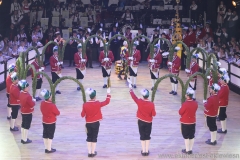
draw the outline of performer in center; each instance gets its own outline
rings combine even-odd
[[[99,61],[101,63],[102,69],[102,73],[104,81],[104,83],[103,88],[107,88],[107,86],[108,78],[109,78],[111,74],[111,70],[112,62],[114,61],[114,57],[112,51],[107,51],[107,53],[104,53],[104,50],[100,52]],[[106,46],[104,47],[107,47],[107,43]]]
[[[121,70],[119,72],[118,77],[121,81],[122,79],[121,74],[122,76],[122,74],[125,70],[126,55],[128,54],[128,45],[127,41],[124,41],[123,44],[122,48],[121,46],[120,58],[122,66]],[[125,77],[124,78],[125,80]]]
[[[83,81],[83,80],[86,73],[86,68],[87,58],[86,53],[84,57],[83,55],[82,50],[82,45],[80,42],[77,46],[78,51],[79,52],[75,53],[74,58],[74,60],[76,68],[76,80],[77,78],[82,85]],[[80,91],[80,86],[77,85],[77,90]]]
[[[52,82],[55,83],[58,79],[62,77],[61,70],[61,66],[62,62],[59,61],[58,56],[58,47],[56,46],[54,46],[53,51],[53,56],[50,57],[51,75],[52,73]],[[61,93],[58,88],[58,85],[56,88],[56,94],[61,94]]]
[[[177,55],[177,53],[180,49],[180,47],[175,47],[174,54],[173,53],[173,58],[172,62],[168,61],[167,65],[168,65],[169,72],[174,75],[177,76],[179,76],[180,66],[181,68],[181,60]],[[170,77],[170,81],[172,86],[172,91],[168,94],[177,95],[178,84],[178,80],[176,78],[172,77]]]
[[[141,54],[139,50],[137,50],[138,42],[139,41],[136,41],[134,42],[132,48],[133,46],[132,52],[132,56],[130,56],[128,52],[126,55],[126,57],[128,64],[129,68],[128,66],[129,71],[131,84],[133,85],[133,88],[136,88],[136,80],[138,68],[139,62],[141,59]]]
[[[148,64],[150,71],[150,73],[152,81],[152,86],[151,90],[153,90],[154,84],[155,86],[156,81],[159,77],[159,69],[162,62],[162,56],[159,51],[160,47],[159,44],[155,44],[157,45],[154,45],[154,54],[152,58],[150,58],[150,54],[149,53],[148,60]]]

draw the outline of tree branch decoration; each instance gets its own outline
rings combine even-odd
[[[182,90],[182,92],[183,94],[184,84],[182,80],[182,79],[177,76],[173,74],[168,74],[158,79],[155,84],[153,88],[152,95],[152,102],[154,102],[156,93],[158,86],[162,80],[166,79],[167,78],[173,77],[177,79],[180,83]],[[182,94],[182,104],[185,100],[185,95]]]
[[[203,49],[198,47],[196,48],[195,48],[190,52],[189,57],[192,57],[193,53],[196,53],[194,52],[199,53],[202,55],[203,59],[203,73],[204,71],[206,66],[207,52]]]
[[[213,74],[212,72],[213,76],[213,80],[215,84],[216,83],[218,82],[218,71],[217,73],[218,70],[217,59],[214,53],[210,53],[207,59],[207,68],[211,68],[211,61],[213,58]]]
[[[52,89],[54,92],[52,92],[52,101],[54,104],[56,100],[55,99],[55,94],[56,96],[55,91],[57,86],[61,81],[67,80],[71,80],[78,84],[80,86],[82,94],[83,101],[85,104],[86,100],[85,90],[82,84],[75,78],[68,76],[64,76],[60,78],[53,84],[53,89]]]
[[[61,51],[59,50],[61,50],[58,44],[59,43],[57,43],[54,41],[50,41],[43,47],[41,59],[41,64],[39,63],[42,67],[43,65],[43,63],[45,58],[45,54],[46,50],[49,45],[54,44],[56,46],[58,46],[58,53],[62,54],[61,53]]]
[[[176,48],[178,44],[182,44],[185,50],[187,57],[186,64],[186,68],[190,68],[190,64],[191,60],[190,51],[188,47],[185,43],[181,41],[177,41],[176,43],[172,45],[172,47],[170,51],[170,53],[172,56],[175,48],[175,46]]]

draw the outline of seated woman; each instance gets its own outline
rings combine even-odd
[[[225,52],[225,50],[222,46],[220,49],[220,50],[217,55],[218,57],[218,59],[223,59],[228,58],[225,56],[227,56]]]

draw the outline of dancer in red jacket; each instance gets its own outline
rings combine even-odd
[[[225,75],[223,75],[220,79],[221,86],[219,87],[221,87],[218,93],[219,101],[219,119],[221,123],[221,127],[223,128],[217,130],[218,133],[221,133],[226,134],[227,133],[226,120],[227,116],[226,113],[226,109],[228,105],[229,99],[229,86],[228,88],[229,77],[226,73]]]
[[[131,81],[128,80],[129,84],[130,92],[130,94],[133,100],[134,100],[138,107],[137,114],[138,121],[138,125],[140,137],[141,142],[142,150],[141,152],[142,156],[147,156],[150,154],[149,147],[151,137],[150,137],[152,129],[152,121],[154,116],[156,116],[155,106],[153,102],[152,102],[148,99],[149,95],[149,91],[147,89],[143,89],[141,92],[143,99],[137,97],[134,93],[132,89],[132,86]]]
[[[32,97],[29,93],[29,85],[27,81],[25,80],[21,80],[20,82],[19,80],[19,85],[22,91],[21,90],[20,95],[19,97],[21,109],[22,117],[21,133],[22,135],[21,143],[26,144],[33,142],[29,139],[28,138],[28,131],[30,128],[32,120],[32,114],[34,110],[35,102],[36,100],[32,98]]]
[[[90,96],[90,100],[87,102],[83,104],[81,115],[83,117],[85,117],[86,121],[87,137],[86,142],[87,140],[88,153],[88,157],[95,157],[97,154],[96,150],[95,152],[97,140],[99,129],[100,124],[99,120],[100,121],[103,119],[101,111],[101,107],[103,107],[109,104],[110,102],[111,95],[110,94],[110,88],[107,89],[107,96],[105,101],[101,102],[97,100],[96,99],[96,91],[91,88],[87,88],[89,89],[86,89],[86,93]]]
[[[43,89],[40,94],[44,97],[45,101],[42,101],[40,107],[42,113],[43,131],[43,139],[45,147],[45,153],[52,153],[56,151],[56,149],[54,149],[50,146],[52,146],[52,139],[53,141],[56,126],[56,122],[57,118],[56,117],[60,115],[60,113],[57,107],[53,102],[52,104],[52,98],[51,94],[48,90],[44,89]]]
[[[205,107],[204,114],[206,118],[206,121],[207,125],[209,128],[211,136],[211,139],[208,139],[206,142],[206,144],[212,145],[216,145],[217,143],[216,138],[217,130],[216,119],[218,111],[219,105],[219,99],[217,94],[220,89],[220,86],[218,84],[214,83],[210,88],[210,95],[211,95],[207,100],[203,100],[204,106]]]
[[[18,111],[20,107],[19,94],[20,96],[20,89],[18,85],[18,80],[17,73],[15,72],[11,74],[12,85],[10,87],[9,99],[9,103],[12,109],[11,116],[10,131],[19,131],[18,127],[15,126],[15,122],[18,115]]]
[[[13,82],[12,83],[11,76],[13,72],[14,74],[15,66],[16,65],[13,64],[9,65],[8,70],[9,75],[7,76],[6,81],[6,95],[8,100],[7,109],[7,115],[8,113],[7,118],[9,120],[11,119],[11,115],[12,109],[10,104],[9,103],[10,88]]]
[[[194,142],[195,133],[196,121],[196,113],[198,106],[197,102],[193,101],[193,96],[195,91],[191,88],[189,88],[186,93],[185,98],[186,96],[186,101],[184,102],[179,110],[179,115],[182,117],[180,118],[182,135],[183,136],[185,143],[185,149],[182,150],[182,152],[188,154],[192,154],[192,150]]]
[[[177,55],[177,53],[180,49],[180,47],[175,47],[173,58],[172,62],[168,61],[167,65],[168,63],[169,72],[174,75],[179,76],[179,73],[181,65],[181,60]],[[170,77],[171,84],[172,86],[172,90],[169,94],[177,95],[178,81],[176,78],[172,77]]]

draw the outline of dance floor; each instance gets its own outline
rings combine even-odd
[[[112,68],[111,82],[112,86],[111,91],[112,98],[110,104],[102,109],[103,119],[100,123],[100,128],[96,150],[99,154],[93,159],[128,160],[134,160],[145,159],[147,160],[176,158],[181,159],[181,151],[185,146],[180,130],[179,116],[178,112],[180,105],[180,85],[178,88],[178,96],[168,95],[171,90],[171,86],[169,78],[161,82],[158,88],[155,100],[155,104],[157,115],[154,117],[150,145],[150,153],[149,157],[142,157],[136,116],[137,106],[131,98],[129,92],[128,86],[124,80],[119,80]],[[73,81],[67,80],[62,82],[59,88],[63,94],[56,96],[57,106],[61,113],[57,120],[55,134],[52,147],[57,149],[57,152],[50,154],[45,154],[42,136],[42,117],[39,106],[40,102],[36,103],[32,124],[29,133],[29,137],[33,142],[25,145],[21,144],[21,132],[9,132],[9,122],[6,117],[6,106],[7,102],[5,90],[0,91],[0,160],[6,160],[31,159],[36,160],[40,159],[55,160],[79,160],[88,159],[87,154],[85,124],[85,120],[80,115],[83,101],[81,92],[76,90],[76,85]],[[205,124],[203,112],[203,81],[199,76],[197,84],[197,93],[196,95],[199,106],[197,113],[196,133],[195,142],[193,149],[193,156],[189,159],[235,159],[228,156],[233,157],[240,154],[240,109],[239,100],[240,96],[230,91],[230,102],[227,111],[228,118],[227,123],[228,134],[224,135],[217,134],[217,146],[210,146],[204,143],[210,137],[210,133]],[[97,90],[97,99],[101,101],[106,99],[106,89],[102,89],[103,83],[101,69],[96,63],[93,69],[88,69],[83,84],[85,88],[91,87]],[[147,63],[142,63],[138,69],[137,88],[133,90],[139,97],[141,88],[151,89],[151,83],[149,71],[147,67]],[[75,77],[75,67],[65,67],[63,70],[63,76],[71,76]],[[185,72],[181,71],[180,76],[185,82],[187,79]],[[16,123],[19,128],[21,124],[21,114],[19,114]],[[44,79],[43,88],[50,89],[46,79]],[[160,77],[168,73],[166,69],[161,69]],[[50,77],[51,74],[48,66],[46,72]],[[221,127],[220,122],[216,122],[219,129]],[[31,85],[31,78],[28,76],[28,80]],[[227,156],[224,158],[218,158],[221,156]],[[203,158],[204,155],[208,157]]]

